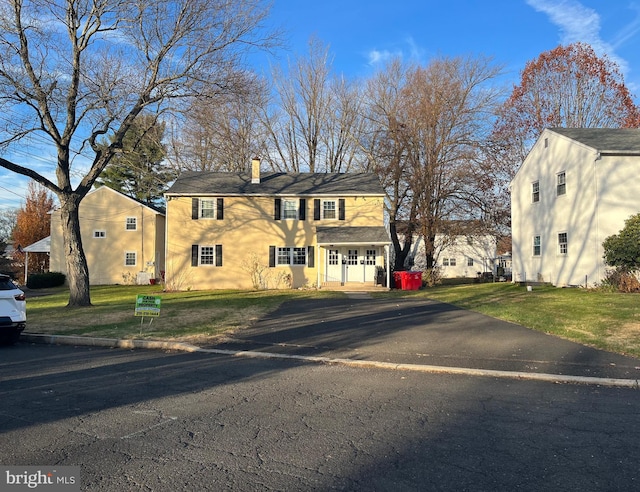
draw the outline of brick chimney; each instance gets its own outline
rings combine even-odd
[[[251,164],[252,164],[251,171],[251,183],[254,184],[259,184],[260,182],[260,164],[261,162],[259,158],[253,158]]]

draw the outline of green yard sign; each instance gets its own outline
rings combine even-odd
[[[159,317],[160,313],[161,300],[160,296],[138,295],[136,301],[135,316],[150,317]]]

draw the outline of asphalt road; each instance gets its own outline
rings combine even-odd
[[[383,491],[441,490],[470,491],[637,491],[640,480],[640,426],[640,392],[634,389],[422,373],[283,360],[239,358],[213,354],[23,344],[0,348],[0,463],[4,465],[81,465],[83,490],[94,491],[314,490]]]

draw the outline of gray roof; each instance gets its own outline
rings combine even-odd
[[[640,129],[616,128],[550,128],[549,130],[579,142],[603,153],[640,154]]]
[[[170,195],[299,195],[384,195],[384,191],[376,174],[369,173],[262,173],[260,183],[255,184],[251,183],[251,175],[246,173],[218,172],[183,172],[165,194]]]
[[[365,244],[389,244],[391,241],[388,233],[384,227],[380,226],[368,226],[357,227],[340,226],[336,227],[317,227],[317,240],[318,244],[352,244],[356,243]]]

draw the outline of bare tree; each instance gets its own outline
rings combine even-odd
[[[386,191],[385,207],[389,218],[389,228],[395,254],[394,270],[403,270],[406,259],[410,252],[416,225],[417,201],[412,189],[412,181],[407,157],[408,141],[404,121],[405,117],[402,106],[402,92],[406,82],[407,67],[403,65],[399,59],[395,59],[368,81],[366,90],[365,127],[360,138],[361,149],[367,156],[373,171],[377,173]]]
[[[334,76],[329,49],[313,37],[309,43],[309,52],[307,57],[300,56],[289,64],[287,73],[278,68],[274,69],[274,84],[271,104],[265,106],[260,116],[267,137],[262,155],[265,162],[278,171],[340,172],[348,171],[352,166],[357,167],[358,159],[357,133],[360,125],[360,91],[358,86]]]
[[[483,174],[479,165],[491,130],[500,92],[491,86],[501,69],[486,58],[458,58],[438,58],[425,67],[409,71],[403,97],[406,118],[405,129],[409,143],[408,159],[412,172],[412,190],[417,199],[417,220],[420,236],[424,239],[427,270],[434,267],[436,234],[446,232],[445,222],[463,219],[483,219],[481,203],[488,186],[482,179]]]
[[[363,142],[386,188],[391,237],[395,250],[395,269],[403,269],[415,233],[424,239],[427,269],[434,266],[436,234],[447,233],[449,224],[454,220],[482,218],[485,190],[496,184],[488,181],[482,167],[485,145],[492,126],[499,94],[490,84],[500,72],[500,68],[493,65],[490,59],[478,58],[444,58],[433,60],[427,67],[403,66],[397,59],[369,83],[369,112],[368,137]]]
[[[243,91],[214,98],[196,100],[184,115],[179,125],[175,125],[171,141],[172,154],[171,159],[175,167],[180,170],[225,171],[246,171],[253,157],[260,156],[263,146],[262,128],[256,116],[257,112],[266,104],[267,94],[266,83],[254,75],[247,73]]]
[[[124,136],[140,112],[167,112],[179,109],[185,100],[234,93],[245,78],[238,75],[243,56],[251,49],[268,46],[272,39],[260,26],[268,13],[259,0],[236,2],[221,2],[206,0],[77,0],[8,0],[2,3],[0,21],[0,100],[3,110],[13,116],[1,131],[0,142],[9,145],[32,133],[41,136],[56,153],[55,182],[26,166],[0,158],[0,165],[14,172],[28,176],[54,192],[60,201],[66,262],[70,291],[69,306],[90,306],[89,275],[81,240],[78,213],[79,204],[102,171],[121,147]],[[74,183],[72,178],[78,163],[89,168]],[[103,136],[109,136],[109,145],[101,148],[98,139]]]

